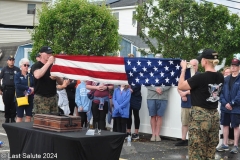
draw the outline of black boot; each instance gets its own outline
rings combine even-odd
[[[5,123],[9,123],[9,118],[5,118]]]
[[[15,118],[11,118],[11,123],[16,123]]]

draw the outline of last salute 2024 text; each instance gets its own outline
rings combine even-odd
[[[57,158],[57,153],[49,153],[35,154],[29,153],[31,154],[24,153],[22,154],[13,154],[8,157],[9,158],[13,159],[17,158],[15,159],[22,158],[30,159],[28,158],[33,159],[40,159],[38,158],[45,159],[53,159]]]

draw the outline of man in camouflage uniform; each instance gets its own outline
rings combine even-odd
[[[40,49],[39,55],[40,53],[40,61],[36,62],[32,67],[31,71],[34,76],[35,80],[34,79],[35,84],[34,88],[35,92],[34,99],[34,110],[35,114],[42,114],[57,113],[58,111],[57,102],[56,83],[56,79],[60,85],[62,83],[62,79],[55,77],[51,77],[50,74],[50,70],[54,61],[54,57],[52,55],[53,52],[51,48],[47,46],[45,46]]]
[[[219,114],[217,109],[218,105],[219,96],[224,80],[224,78],[222,74],[215,71],[214,67],[219,63],[218,55],[213,49],[207,49],[202,52],[201,58],[201,66],[205,68],[205,73],[197,74],[187,80],[184,79],[186,70],[187,62],[182,60],[181,64],[182,70],[179,81],[178,89],[183,90],[190,90],[191,94],[191,99],[192,109],[190,114],[189,131],[189,160],[206,160],[215,159],[216,146],[218,145],[219,137],[218,139],[219,127]]]

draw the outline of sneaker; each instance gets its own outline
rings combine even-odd
[[[235,154],[238,153],[238,147],[236,146],[234,146],[230,152],[231,153]]]
[[[161,140],[160,136],[156,136],[156,142],[160,142]]]
[[[129,135],[132,137],[131,132],[127,132],[126,134],[126,138],[124,139],[127,139]]]
[[[188,146],[188,140],[182,140],[178,142],[174,145],[177,146]]]
[[[134,133],[133,135],[132,133],[132,139],[136,140],[139,139],[139,134]]]
[[[229,146],[227,146],[223,144],[222,145],[216,148],[216,150],[220,152],[223,151],[228,151],[229,150]]]
[[[156,137],[154,136],[152,136],[150,140],[151,142],[155,142],[156,141]]]

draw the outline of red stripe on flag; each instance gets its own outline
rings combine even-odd
[[[51,72],[59,72],[67,74],[78,75],[83,76],[87,76],[95,78],[105,79],[114,80],[127,80],[127,76],[126,73],[119,73],[109,72],[95,71],[89,70],[78,68],[68,67],[56,65],[53,65],[51,69]]]
[[[98,63],[109,64],[122,65],[124,64],[124,60],[123,57],[115,57],[99,56],[80,56],[82,55],[74,56],[58,55],[54,56],[57,58],[73,61],[83,62]]]

